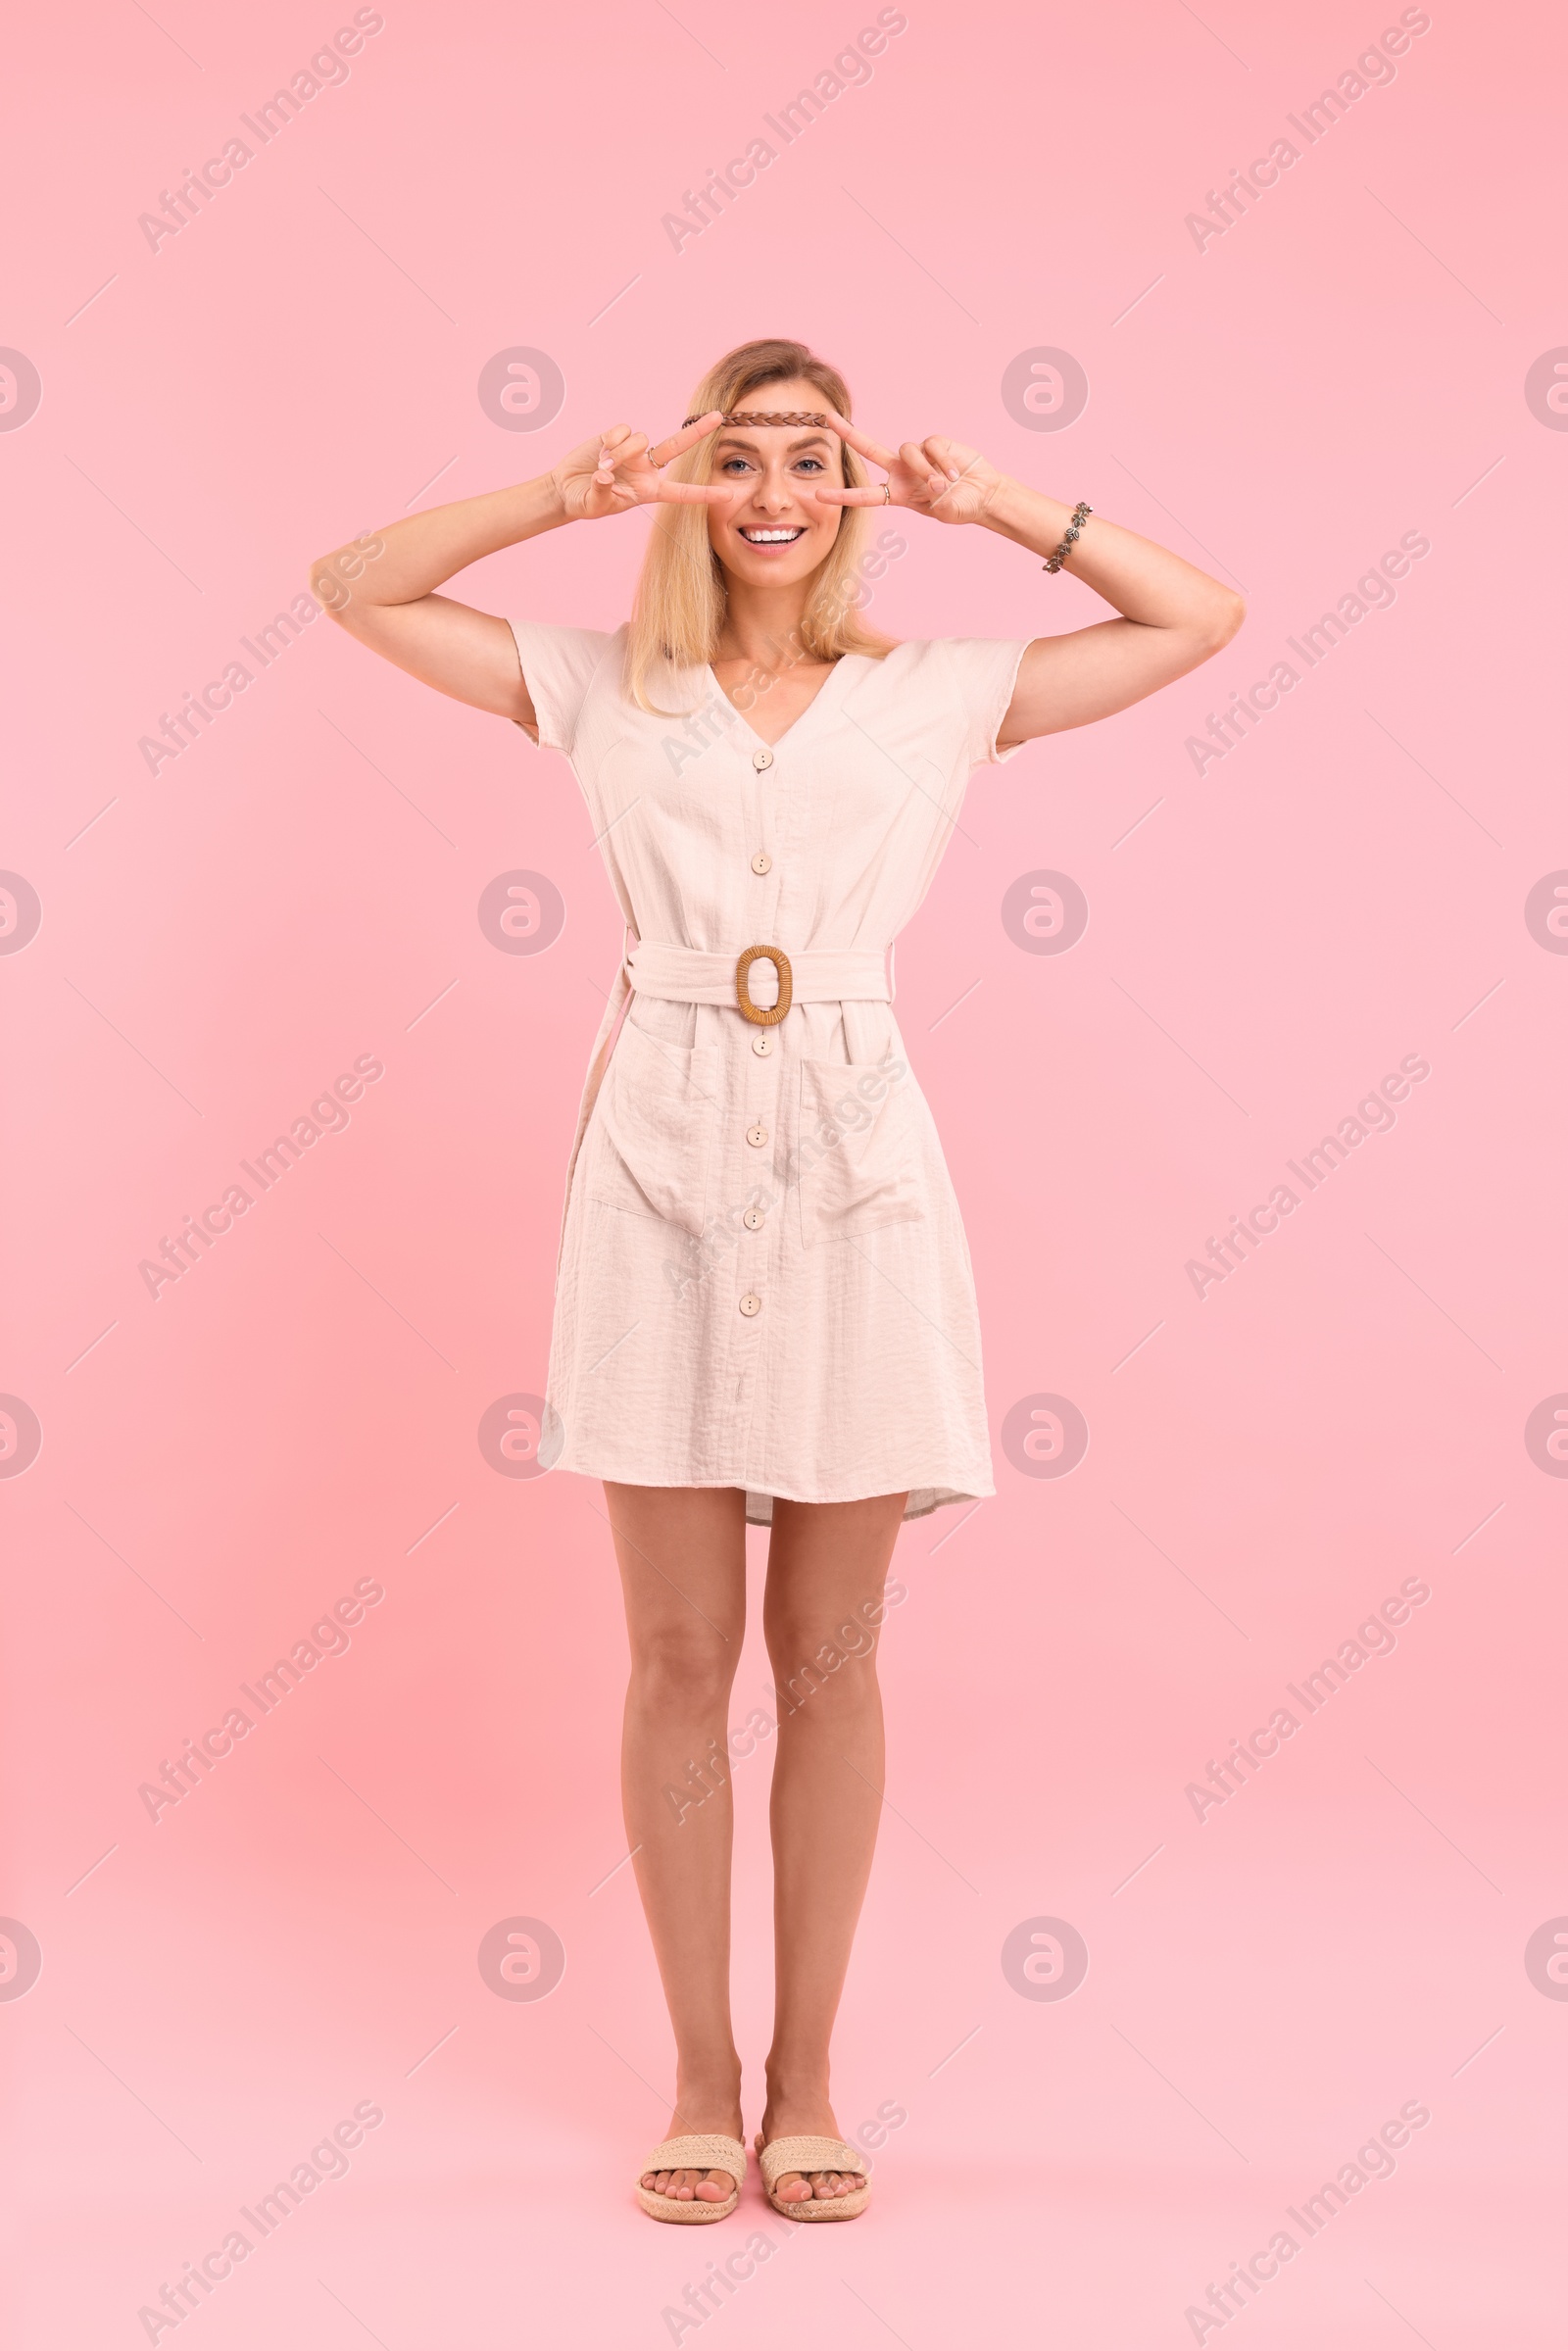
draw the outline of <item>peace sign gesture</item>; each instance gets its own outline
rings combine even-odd
[[[863,435],[846,418],[832,412],[831,423],[852,449],[887,473],[887,484],[861,489],[819,486],[814,493],[821,502],[847,507],[891,504],[923,512],[944,522],[962,523],[981,519],[991,492],[1004,477],[978,452],[943,436],[932,436],[921,442],[906,442],[895,453]]]
[[[554,467],[554,479],[568,519],[595,519],[631,510],[634,506],[662,502],[696,504],[723,503],[729,494],[723,485],[689,483],[673,480],[662,469],[712,431],[723,420],[720,412],[710,412],[650,448],[647,436],[621,423],[576,447]]]

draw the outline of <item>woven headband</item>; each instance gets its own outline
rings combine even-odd
[[[728,425],[772,426],[830,426],[831,419],[824,414],[805,412],[743,412],[723,413],[722,421]],[[689,416],[683,420],[683,429],[699,421],[699,416]]]

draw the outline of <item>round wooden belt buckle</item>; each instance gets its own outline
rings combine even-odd
[[[736,995],[738,1008],[746,1019],[757,1025],[772,1025],[782,1020],[791,1006],[793,991],[792,971],[789,959],[782,950],[771,946],[753,945],[738,955],[736,970]],[[750,965],[760,956],[775,963],[778,973],[779,991],[777,1003],[772,1007],[760,1007],[752,1001],[748,976]]]

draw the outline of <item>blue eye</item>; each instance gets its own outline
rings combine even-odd
[[[749,462],[743,457],[736,455],[723,462],[720,469],[725,472],[735,468],[745,468]]]
[[[818,471],[824,470],[821,461],[813,457],[808,457],[799,461],[799,465],[803,467],[808,466],[813,467]]]

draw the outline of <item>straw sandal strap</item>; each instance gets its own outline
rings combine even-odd
[[[760,2166],[765,2185],[770,2193],[780,2176],[786,2173],[830,2173],[868,2176],[871,2168],[868,2159],[856,2148],[839,2139],[808,2134],[779,2137],[762,2148],[760,2155]]]
[[[721,2134],[688,2134],[670,2138],[656,2146],[642,2166],[639,2174],[691,2170],[703,2172],[716,2170],[728,2174],[738,2187],[745,2176],[746,2154],[741,2141]]]
[[[635,2192],[643,2211],[657,2221],[697,2226],[725,2219],[737,2208],[746,2169],[746,2152],[740,2140],[716,2132],[674,2136],[655,2146],[641,2168]],[[641,2185],[644,2175],[683,2171],[723,2171],[734,2182],[729,2195],[719,2201],[670,2196]]]

